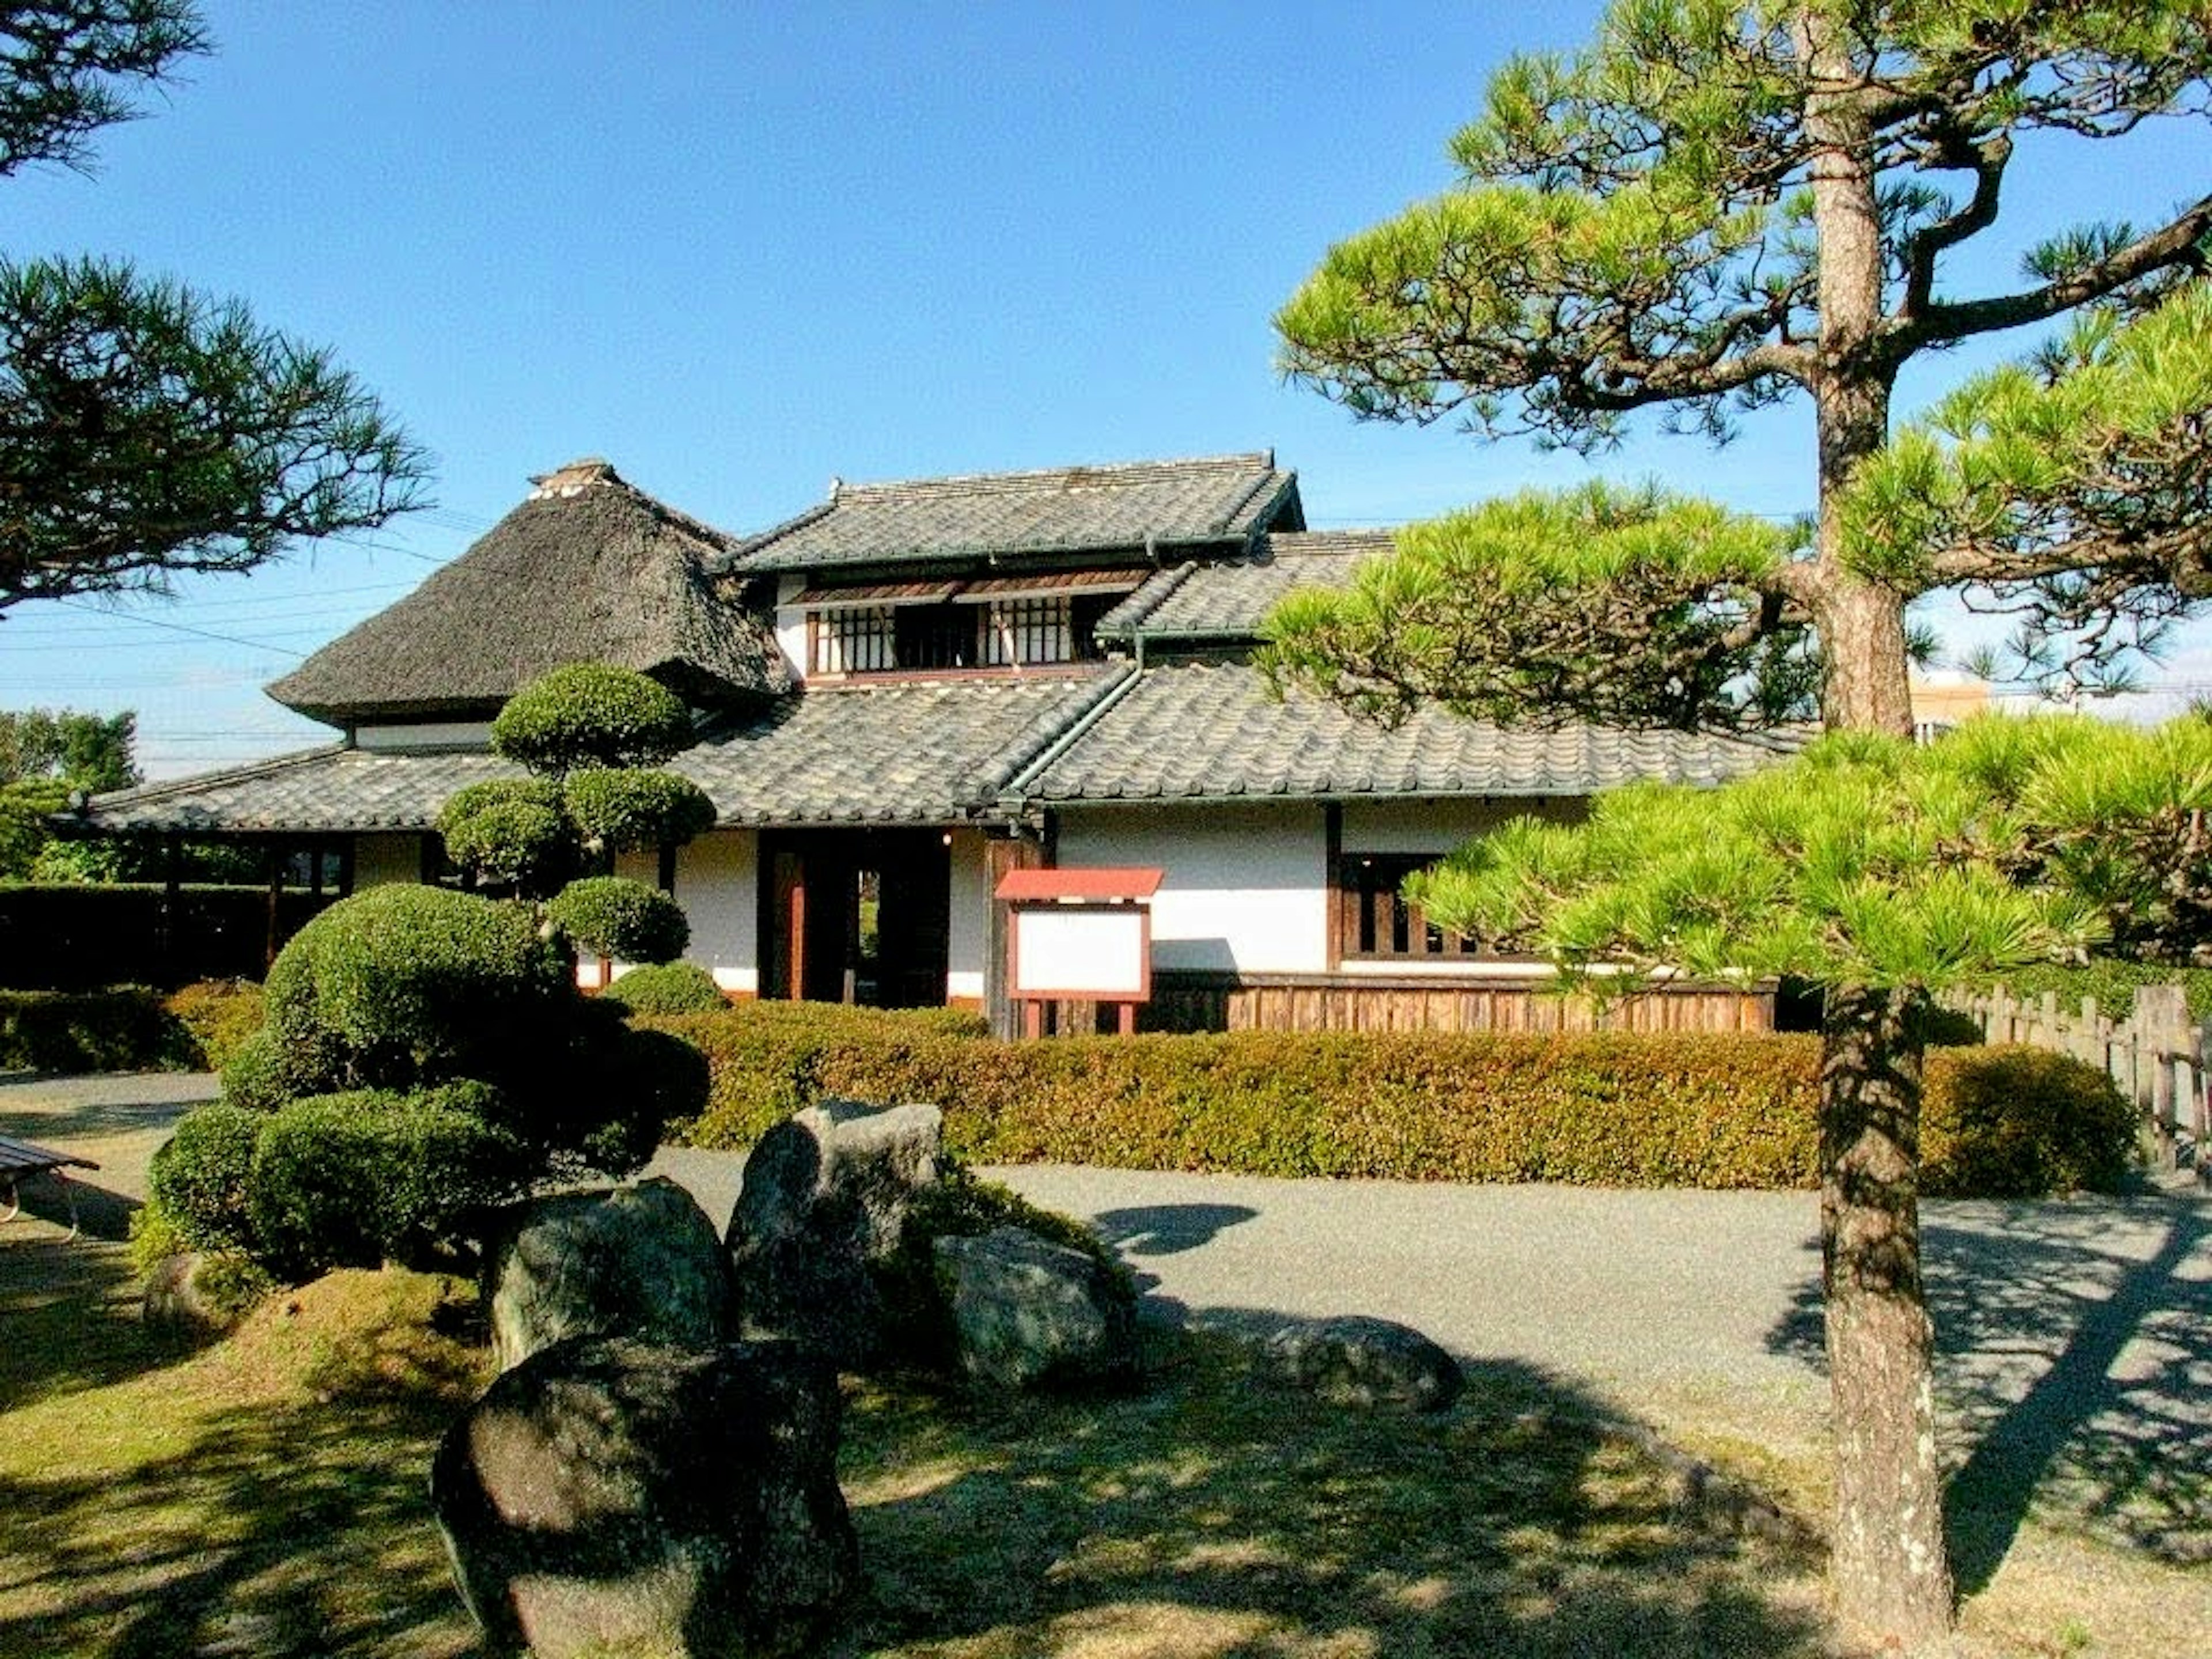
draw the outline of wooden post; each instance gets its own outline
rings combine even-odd
[[[994,896],[986,896],[989,909],[986,945],[985,990],[986,1014],[993,1034],[1006,1040],[1023,1034],[1030,1019],[1042,1018],[1034,1003],[1025,1010],[1012,1006],[1007,982],[1007,956],[1011,927],[1011,906]],[[1015,869],[1042,867],[1048,864],[1043,848],[1026,836],[1016,836],[988,840],[985,844],[985,892],[993,896],[1005,876]]]
[[[1339,970],[1346,948],[1342,872],[1342,830],[1343,810],[1340,803],[1331,801],[1324,806],[1325,884],[1326,894],[1326,969],[1332,973]]]
[[[264,971],[273,965],[280,949],[280,905],[283,873],[283,855],[277,842],[266,843],[266,862],[267,896]]]
[[[2177,1128],[2180,1121],[2181,1086],[2190,1079],[2185,1052],[2187,1028],[2185,990],[2178,985],[2138,988],[2136,998],[2136,1023],[2151,1053],[2153,1067],[2150,1130],[2154,1156],[2160,1170],[2171,1171],[2178,1166]]]

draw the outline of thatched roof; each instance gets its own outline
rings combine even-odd
[[[458,559],[437,571],[411,594],[360,624],[267,689],[272,698],[324,722],[483,716],[539,674],[571,661],[598,660],[650,673],[690,702],[706,706],[778,695],[789,688],[788,670],[771,635],[759,621],[715,595],[704,565],[732,548],[733,539],[634,489],[604,461],[580,461],[537,480],[532,495]]]

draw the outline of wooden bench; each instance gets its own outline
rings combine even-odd
[[[12,1221],[20,1212],[19,1182],[25,1178],[43,1175],[50,1177],[63,1188],[67,1200],[70,1223],[69,1238],[76,1238],[79,1229],[75,1189],[64,1171],[70,1166],[95,1170],[100,1166],[95,1162],[30,1141],[0,1136],[0,1190],[5,1193],[0,1200],[0,1222]]]

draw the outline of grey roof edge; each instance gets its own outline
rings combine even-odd
[[[886,568],[907,568],[929,562],[956,564],[982,559],[996,563],[1007,559],[1028,560],[1035,556],[1092,555],[1120,550],[1139,556],[1158,549],[1178,550],[1249,546],[1247,534],[1226,528],[1216,534],[1147,537],[1136,541],[1025,541],[1018,548],[970,543],[930,547],[926,556],[873,554],[842,558],[768,556],[755,559],[750,552],[741,553],[717,568],[716,574],[739,578],[816,569]],[[805,527],[794,521],[790,529]]]
[[[170,799],[235,784],[256,781],[349,752],[354,745],[337,743],[287,753],[230,769],[154,782],[94,795],[88,799],[82,812],[67,811],[53,815],[50,822],[62,827],[89,828],[92,816],[105,810],[157,805]]]
[[[1278,470],[1273,447],[1257,450],[1089,464],[1061,464],[1049,466],[898,478],[842,483],[830,502],[848,495],[928,488],[933,489],[1004,483],[1016,485],[1063,477],[1078,471],[1086,476],[1133,476],[1175,469],[1245,465],[1271,475]]]
[[[1026,757],[1007,769],[999,786],[995,806],[1009,817],[1018,816],[1030,802],[1030,787],[1064,754],[1079,742],[1106,714],[1141,682],[1145,671],[1132,662],[1104,679],[1097,695],[1036,746]]]
[[[1237,540],[1250,543],[1280,510],[1283,501],[1297,493],[1297,473],[1278,466],[1273,447],[1256,451],[908,477],[854,483],[837,483],[828,499],[751,536],[726,537],[726,551],[714,567],[714,574],[739,576],[810,568],[815,562],[756,558],[776,543],[817,522],[852,499],[909,492],[952,493],[963,489],[1018,487],[1080,473],[1095,479],[1135,478],[1176,469],[1249,467],[1259,474],[1221,520],[1218,534],[1161,539],[1152,544],[1164,546],[1201,546]],[[1122,544],[1085,541],[1024,545],[1021,552],[1065,553],[1093,551]],[[1272,482],[1275,488],[1250,527],[1241,532],[1233,528],[1238,517]],[[957,546],[942,550],[946,558],[972,557],[1003,550]]]
[[[1180,588],[1199,567],[1195,561],[1186,561],[1151,575],[1097,625],[1096,635],[1102,639],[1128,640],[1142,630],[1143,622]]]
[[[1271,533],[1270,526],[1289,501],[1300,495],[1298,476],[1295,469],[1273,469],[1271,476],[1279,475],[1280,481],[1261,510],[1255,514],[1245,538],[1248,550],[1255,547],[1260,541]],[[1260,484],[1256,483],[1246,501],[1257,495]],[[1267,453],[1269,464],[1273,469],[1273,453],[1272,449]],[[1299,519],[1303,521],[1303,502]],[[1230,521],[1233,523],[1235,516],[1232,513]]]

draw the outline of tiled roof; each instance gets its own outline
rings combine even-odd
[[[1212,563],[1187,562],[1161,571],[1100,621],[1097,631],[1105,639],[1128,639],[1139,633],[1154,639],[1248,639],[1256,636],[1261,621],[1292,587],[1299,586],[1342,586],[1359,559],[1389,550],[1395,533],[1385,529],[1328,532],[1277,532],[1263,537],[1249,555]]]
[[[1437,708],[1423,708],[1395,730],[1384,730],[1314,696],[1291,691],[1274,701],[1258,670],[1245,665],[1189,663],[1152,667],[1063,753],[1016,780],[1012,792],[1041,802],[1297,797],[1580,795],[1640,779],[1714,785],[1784,757],[1796,747],[1796,738],[1740,739],[1668,732],[1620,732],[1572,724],[1554,729],[1508,728],[1461,720]]]
[[[298,833],[423,830],[432,825],[443,803],[460,787],[485,780],[524,776],[521,767],[480,752],[408,753],[331,747],[288,756],[249,766],[95,796],[86,815],[87,823],[104,831],[275,832]]]
[[[1122,669],[1074,675],[1043,674],[1007,678],[955,678],[812,687],[678,757],[670,768],[695,780],[714,798],[724,824],[927,823],[951,822],[994,801],[1017,774],[1133,671]]]
[[[838,486],[827,503],[739,544],[723,568],[746,574],[1020,556],[1064,554],[1242,543],[1273,521],[1298,525],[1295,473],[1275,467],[1271,453]]]
[[[707,790],[726,825],[952,823],[997,800],[1010,780],[1133,670],[1108,668],[1101,672],[813,688],[716,732],[668,764]],[[426,830],[453,793],[471,782],[525,775],[520,767],[483,752],[410,753],[331,747],[228,771],[96,797],[86,819],[102,831],[290,833]]]

